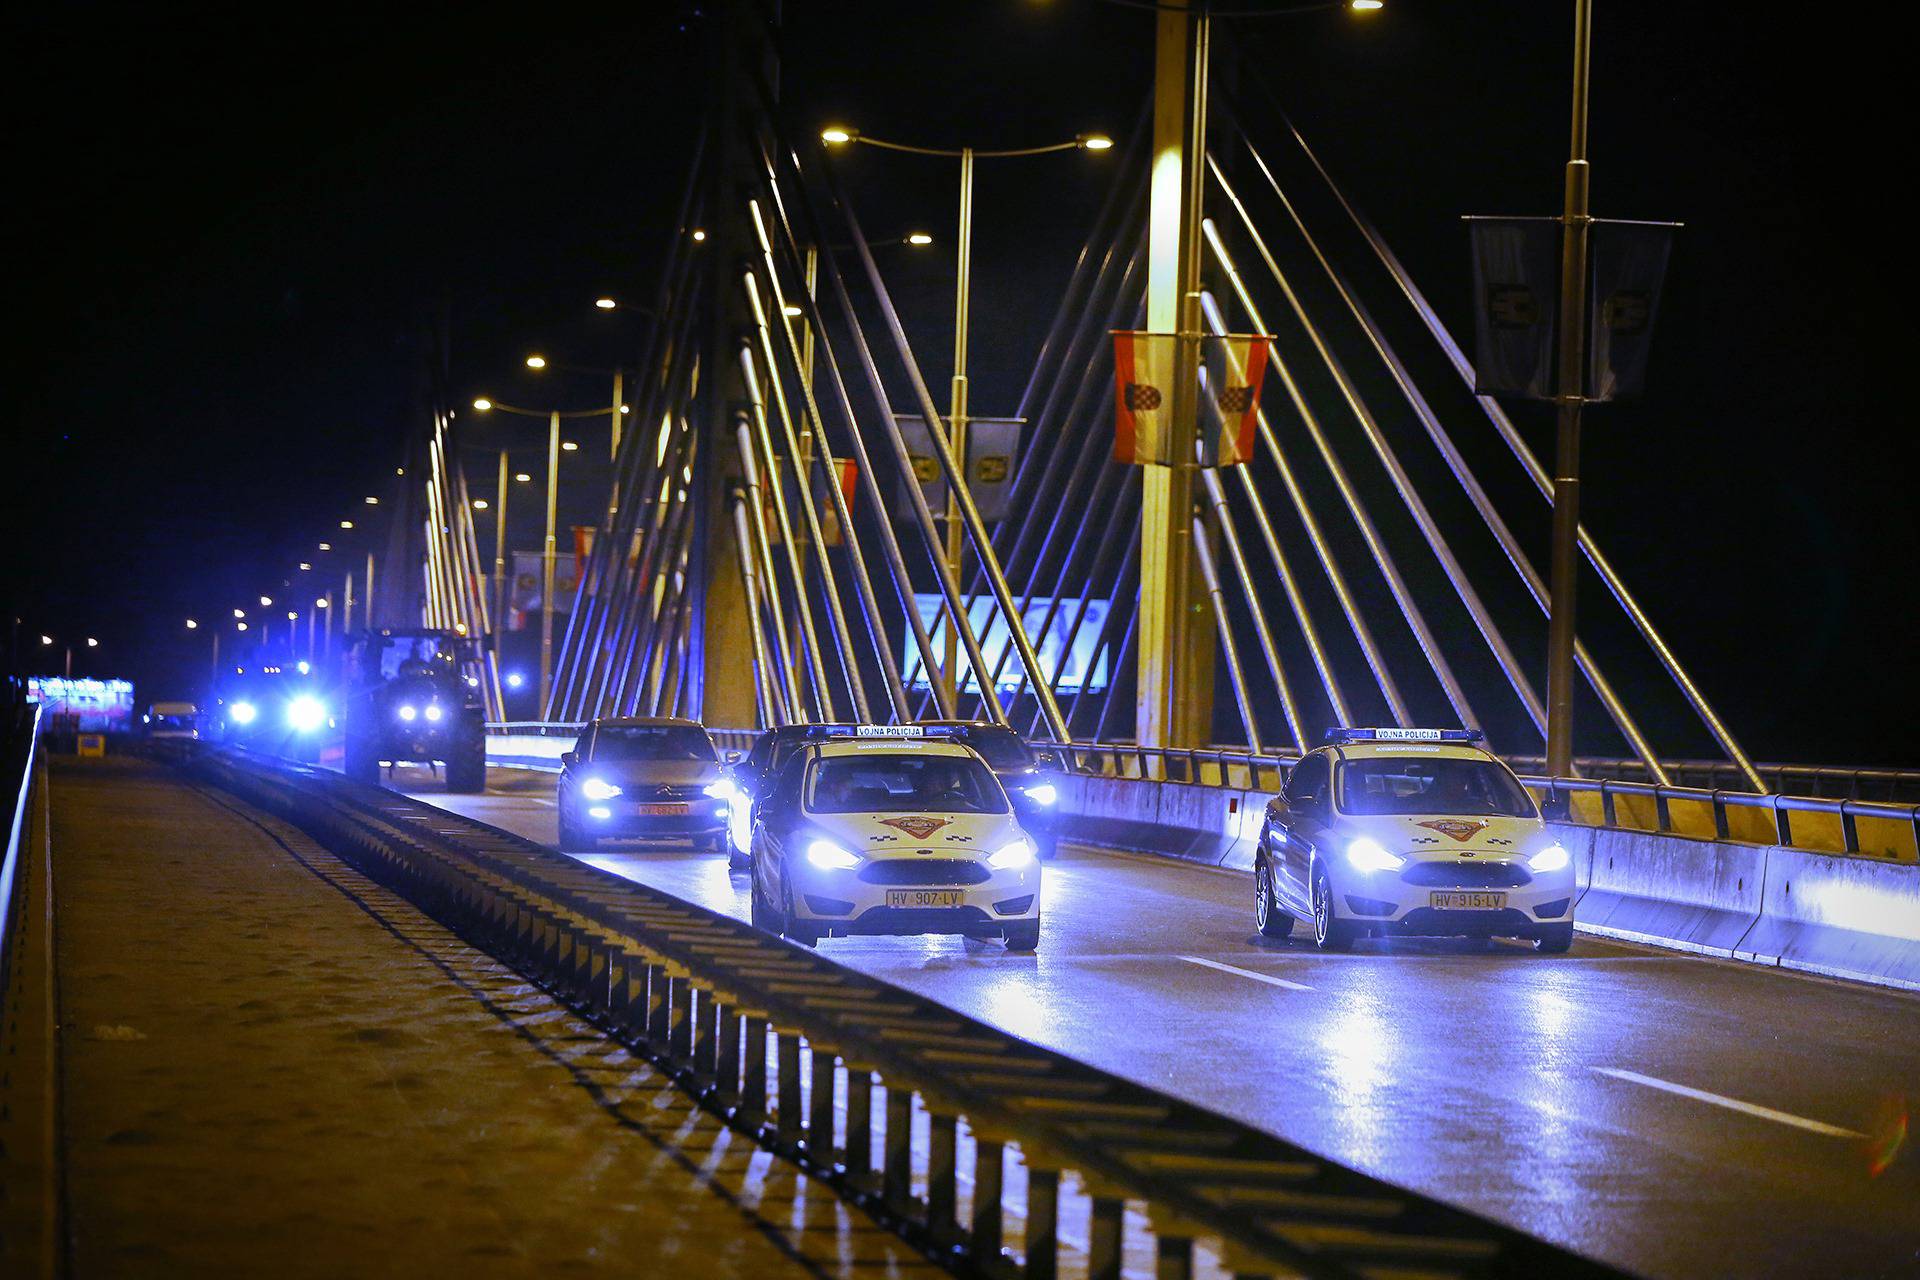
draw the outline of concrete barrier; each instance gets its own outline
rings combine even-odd
[[[1774,847],[1765,850],[1767,875],[1760,917],[1735,953],[1740,958],[1851,979],[1920,990],[1920,867]]]
[[[1882,984],[1920,989],[1920,866],[1621,828],[1574,824],[1551,825],[1573,858],[1577,874],[1576,927],[1590,933]],[[1096,847],[1163,856],[1238,870],[1249,870],[1269,793],[1082,775],[1069,778],[1060,798],[1069,841]]]
[[[1730,957],[1759,917],[1767,867],[1766,848],[1628,830],[1554,826],[1572,854],[1574,840],[1584,836],[1587,886],[1575,905],[1577,926],[1590,932]]]
[[[572,737],[496,734],[487,737],[487,754],[489,764],[502,765],[558,772],[560,768],[560,755],[572,749],[576,740]]]

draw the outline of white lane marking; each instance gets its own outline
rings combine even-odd
[[[1862,1139],[1866,1136],[1859,1132],[1641,1074],[1630,1070],[1611,1067],[1594,1067],[1595,1071],[1608,1076],[1725,1108],[1829,1137]]]
[[[1178,958],[1186,962],[1247,978],[1259,982],[1291,990],[1302,991],[1312,991],[1310,986],[1272,975],[1240,968],[1201,957],[1183,955]]]

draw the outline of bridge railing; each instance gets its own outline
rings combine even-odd
[[[1911,862],[1920,861],[1920,804],[1669,785],[1605,777],[1550,778],[1522,771],[1521,780],[1544,804],[1564,800],[1565,820],[1582,825],[1780,846],[1797,850]],[[1031,745],[1070,772],[1251,791],[1278,791],[1297,757],[1274,754],[1253,754],[1234,747],[1154,748],[1130,744],[1034,740]],[[1835,778],[1904,780],[1910,771],[1784,766],[1762,767]],[[503,734],[554,737],[577,735],[582,724],[513,722],[488,727]],[[713,728],[710,732],[722,750],[743,750],[750,746],[754,730]],[[1523,769],[1528,760],[1510,762]]]
[[[16,888],[21,884],[26,856],[25,845],[41,708],[37,705],[11,707],[0,713],[4,724],[4,741],[0,743],[0,780],[14,799],[10,827],[4,854],[0,859],[0,998],[8,992],[17,935],[15,926],[19,905],[16,901]]]

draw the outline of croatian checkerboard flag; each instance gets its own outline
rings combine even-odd
[[[1249,463],[1253,453],[1260,391],[1271,339],[1265,335],[1209,335],[1195,340],[1199,346],[1195,403],[1199,415],[1196,462],[1205,467],[1225,467]],[[1115,331],[1116,417],[1114,456],[1118,462],[1143,465],[1172,465],[1172,410],[1178,338],[1173,334]]]

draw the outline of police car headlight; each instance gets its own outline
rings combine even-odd
[[[723,779],[706,786],[703,793],[710,798],[732,801],[737,794],[735,786],[729,780]]]
[[[418,717],[418,709],[410,704],[403,704],[398,709],[397,713],[400,719],[407,722],[412,722]]]
[[[1391,853],[1376,841],[1367,837],[1361,837],[1351,842],[1346,848],[1347,859],[1354,868],[1363,872],[1393,871],[1398,869],[1405,863],[1405,858]]]
[[[586,779],[582,785],[582,792],[588,799],[599,801],[611,799],[622,794],[622,788],[603,779],[595,777]]]
[[[257,709],[252,703],[245,701],[238,701],[230,705],[228,713],[229,718],[233,723],[241,725],[251,724],[257,718]]]
[[[988,865],[997,870],[1013,870],[1026,867],[1033,861],[1034,855],[1033,845],[1023,837],[1003,847],[988,858]]]
[[[594,806],[588,810],[589,816],[596,819],[605,820],[611,818],[611,809],[604,806]]]
[[[860,858],[830,841],[816,838],[807,848],[807,859],[813,866],[825,870],[838,870],[849,869],[859,864]]]
[[[443,716],[442,708],[436,704],[429,704],[424,710],[424,714],[426,719],[431,722],[437,722],[441,720]]]
[[[1530,870],[1536,873],[1545,873],[1559,870],[1568,866],[1570,862],[1570,854],[1562,845],[1555,843],[1543,848],[1530,857],[1527,864]]]
[[[1057,789],[1053,784],[1044,783],[1025,788],[1025,793],[1027,797],[1042,806],[1052,807],[1057,801],[1058,797]]]
[[[326,720],[326,708],[319,699],[310,695],[302,695],[293,699],[288,706],[286,716],[289,727],[298,732],[312,732],[322,727]]]

